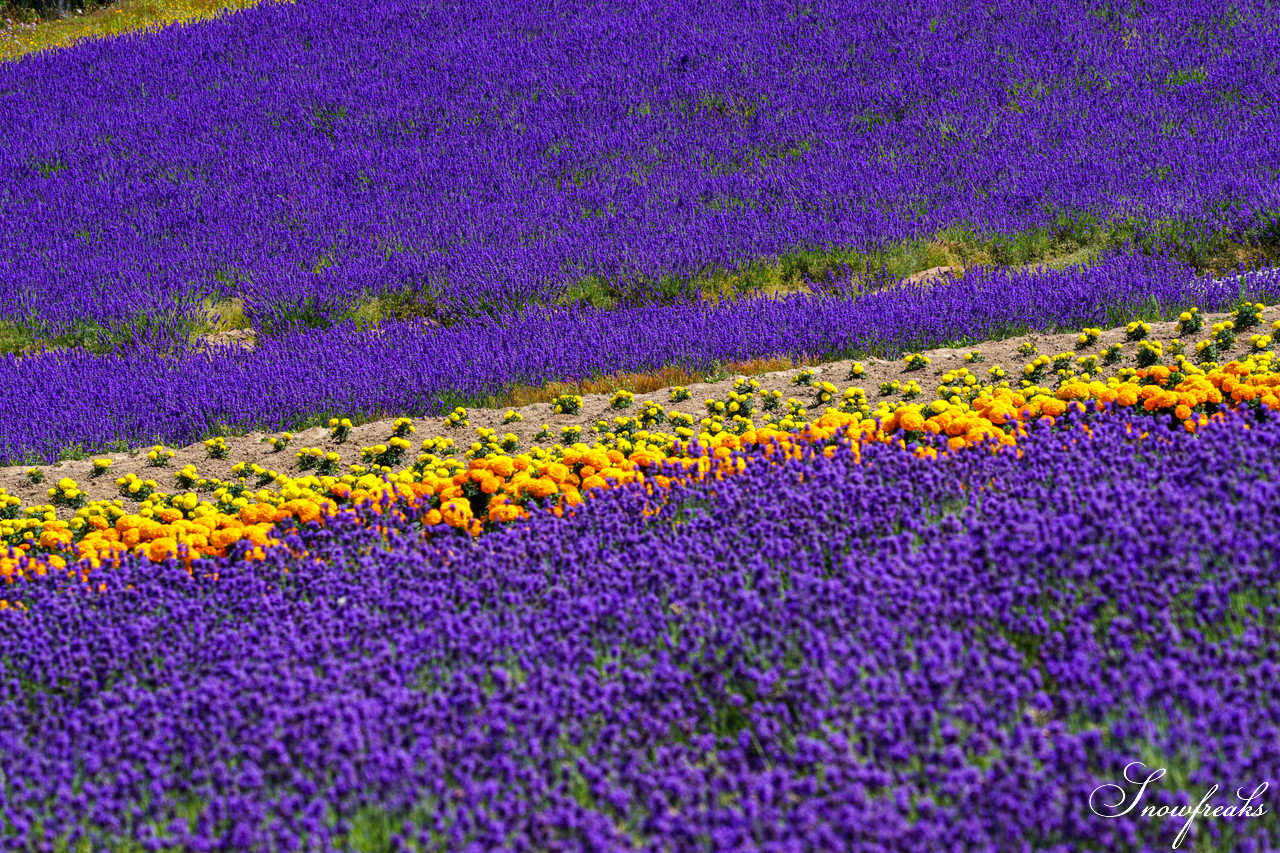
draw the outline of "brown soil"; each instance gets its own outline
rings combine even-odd
[[[962,275],[964,271],[963,267],[957,266],[936,266],[907,276],[903,283],[917,283],[924,282],[943,277],[949,273],[958,275]]]
[[[37,467],[44,475],[44,483],[32,484],[26,475],[27,466],[0,467],[0,487],[23,500],[23,505],[48,503],[48,489],[62,477],[73,477],[91,500],[120,497],[114,480],[128,473],[158,482],[160,491],[178,494],[189,490],[177,484],[173,475],[187,464],[195,464],[201,477],[230,479],[232,465],[243,460],[290,476],[302,476],[295,454],[301,447],[318,447],[342,455],[341,473],[347,473],[347,465],[361,462],[361,447],[386,442],[391,435],[391,418],[355,427],[345,443],[334,443],[326,428],[315,427],[296,434],[284,451],[274,452],[262,440],[268,433],[257,432],[241,437],[226,437],[227,459],[209,459],[202,442],[177,449],[174,458],[163,468],[147,466],[146,448],[123,453],[104,453],[82,460]],[[895,379],[917,381],[924,389],[922,400],[933,399],[941,373],[964,366],[982,379],[991,365],[1002,365],[1015,389],[1028,358],[1016,352],[1024,341],[1035,342],[1040,354],[1053,355],[1068,351],[1085,356],[1124,339],[1123,328],[1105,331],[1097,342],[1087,347],[1077,347],[1077,333],[1025,336],[958,349],[938,349],[926,351],[932,362],[927,369],[907,373],[902,361],[862,360],[866,373],[857,380],[849,379],[850,359],[813,366],[817,381],[831,381],[840,392],[851,386],[863,388],[872,407],[880,400],[901,401],[901,396],[879,397],[879,384]],[[443,418],[415,418],[411,449],[402,465],[413,462],[422,439],[438,436],[452,436],[460,453],[476,440],[476,428],[483,427],[518,436],[521,448],[529,448],[542,424],[549,424],[555,437],[547,445],[558,442],[561,426],[582,425],[582,440],[592,441],[591,425],[600,418],[637,414],[644,402],[657,401],[667,411],[679,411],[701,418],[705,413],[704,401],[708,398],[725,399],[737,376],[720,381],[687,385],[692,399],[671,404],[667,388],[636,394],[632,408],[610,409],[611,393],[584,394],[582,411],[575,415],[554,415],[548,402],[539,402],[514,408],[525,418],[521,423],[502,424],[505,409],[470,409],[468,428],[448,429]],[[802,401],[812,419],[823,412],[811,388],[791,384],[803,367],[755,375],[763,390],[779,390]],[[1176,323],[1152,323],[1151,339],[1167,342],[1176,335]],[[1099,370],[1098,376],[1112,375],[1118,367],[1133,367],[1137,343],[1126,343],[1122,364]],[[111,458],[113,463],[107,474],[92,478],[93,458]],[[1195,341],[1208,337],[1208,326],[1228,315],[1205,315],[1205,330],[1185,342],[1190,350]],[[1262,332],[1268,332],[1270,323],[1280,317],[1280,305],[1267,308]],[[986,359],[979,364],[965,365],[964,354],[978,349]],[[1249,334],[1245,333],[1230,354],[1238,356],[1247,351]]]
[[[238,346],[248,349],[253,349],[256,342],[255,333],[250,329],[234,329],[209,334],[201,337],[196,343],[196,350],[205,350],[222,346]]]

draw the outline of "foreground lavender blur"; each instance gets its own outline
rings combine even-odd
[[[1065,0],[887,4],[854,0],[818,4],[686,2],[529,4],[403,0],[347,5],[300,0],[262,6],[205,24],[101,41],[0,64],[0,319],[26,323],[47,336],[95,326],[181,338],[204,298],[241,298],[260,329],[328,322],[367,296],[406,290],[423,292],[449,314],[473,314],[557,298],[583,279],[602,277],[623,294],[654,295],[663,276],[678,278],[805,249],[871,247],[959,228],[1005,235],[1036,228],[1069,241],[1112,223],[1146,239],[1194,242],[1203,231],[1276,241],[1280,124],[1273,82],[1280,41],[1268,3],[1218,0],[1132,6]]]
[[[975,270],[961,280],[907,285],[865,295],[746,300],[717,306],[693,305],[608,311],[563,311],[512,316],[493,323],[472,323],[441,330],[400,323],[380,332],[358,332],[348,327],[290,335],[251,352],[233,350],[160,356],[146,352],[100,358],[78,350],[1,359],[0,460],[53,460],[70,445],[94,452],[116,442],[186,444],[224,428],[244,430],[290,428],[330,416],[437,414],[459,404],[473,405],[516,384],[532,385],[676,365],[702,370],[718,362],[782,355],[836,358],[870,353],[893,358],[902,352],[1035,331],[1074,331],[1089,325],[1111,326],[1142,316],[1169,315],[1194,304],[1204,309],[1226,308],[1242,296],[1273,301],[1280,297],[1280,276],[1269,270],[1215,281],[1195,277],[1188,267],[1159,257],[1113,255],[1089,267],[1052,271]]]
[[[1118,415],[1101,419],[1092,438],[1038,426],[1018,454],[975,451],[927,462],[888,447],[870,447],[859,464],[845,451],[681,490],[654,516],[640,488],[618,488],[563,521],[549,516],[472,541],[463,535],[427,542],[407,523],[385,537],[345,524],[296,531],[311,558],[274,555],[266,565],[222,564],[216,582],[175,568],[134,565],[101,575],[103,594],[51,576],[16,588],[31,610],[0,613],[0,763],[5,831],[15,847],[36,837],[92,840],[92,847],[203,850],[622,850],[1167,850],[1182,821],[1094,815],[1088,796],[1136,760],[1169,772],[1144,795],[1144,805],[1195,803],[1214,783],[1231,793],[1279,778],[1280,421],[1229,421],[1190,435],[1178,429],[1135,441]],[[1269,818],[1197,820],[1184,850],[1260,851],[1280,845],[1280,824]]]

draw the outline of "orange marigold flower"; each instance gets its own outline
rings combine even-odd
[[[911,410],[899,412],[897,416],[898,423],[902,430],[911,432],[916,431],[920,431],[924,428],[925,419],[919,412]]]
[[[177,541],[169,537],[163,537],[155,540],[150,543],[147,549],[147,554],[152,561],[160,562],[169,557],[177,554]]]
[[[1054,417],[1062,415],[1066,410],[1066,402],[1059,399],[1049,399],[1042,401],[1040,408],[1042,414]]]
[[[511,477],[515,469],[515,464],[511,458],[503,456],[494,456],[489,459],[487,465],[489,471],[498,477],[505,479]]]

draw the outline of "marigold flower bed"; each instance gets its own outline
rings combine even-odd
[[[0,559],[0,577],[81,563],[80,571],[116,562],[127,551],[158,561],[226,556],[234,543],[246,542],[245,559],[263,559],[265,548],[279,544],[271,526],[284,519],[322,523],[345,506],[362,517],[379,516],[386,501],[404,499],[418,509],[425,528],[452,527],[477,535],[545,508],[557,515],[603,489],[639,482],[665,490],[674,482],[741,472],[746,463],[736,453],[759,451],[762,461],[789,458],[812,444],[831,454],[841,441],[850,441],[854,452],[867,443],[889,443],[923,458],[984,444],[996,449],[1015,445],[1030,421],[1040,418],[1051,424],[1071,409],[1090,414],[1149,416],[1136,424],[1143,433],[1151,423],[1173,423],[1192,434],[1231,408],[1280,411],[1280,363],[1272,349],[1206,371],[1183,359],[1175,366],[1156,365],[1103,381],[1069,377],[1054,389],[1035,386],[1020,390],[976,383],[943,388],[962,393],[920,404],[880,404],[873,412],[865,402],[850,411],[831,409],[811,423],[786,417],[762,429],[738,414],[728,424],[749,427],[738,433],[726,429],[724,420],[708,418],[695,443],[691,428],[668,432],[639,430],[624,417],[628,432],[608,434],[593,446],[580,443],[507,455],[496,438],[472,446],[467,463],[425,452],[414,466],[395,472],[343,477],[276,477],[270,491],[223,485],[216,504],[192,493],[148,499],[141,514],[126,513],[117,503],[93,502],[69,521],[57,519],[52,506],[28,508],[24,516],[10,497],[0,531],[14,549]],[[63,481],[49,491],[57,500],[77,491],[74,481]],[[732,394],[733,406],[754,405],[754,393]],[[846,408],[864,398],[846,395]],[[433,438],[424,447],[445,448]]]

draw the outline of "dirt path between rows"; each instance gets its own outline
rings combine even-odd
[[[177,470],[194,463],[203,478],[232,479],[231,465],[244,460],[290,476],[302,476],[295,453],[302,447],[318,447],[341,454],[339,473],[347,473],[349,464],[361,462],[361,447],[386,442],[392,433],[392,418],[355,426],[345,443],[334,443],[327,429],[318,426],[295,434],[288,447],[276,453],[262,439],[269,434],[260,432],[224,439],[229,451],[226,459],[209,459],[202,442],[180,448],[166,467],[149,467],[145,447],[134,451],[97,454],[88,459],[35,467],[45,475],[43,483],[33,484],[27,476],[28,466],[0,467],[0,487],[21,499],[24,505],[48,503],[48,488],[65,476],[75,479],[90,500],[120,498],[115,479],[129,473],[158,482],[160,492],[179,493],[189,491],[173,478]],[[966,366],[983,381],[990,366],[1001,365],[1015,389],[1030,358],[1016,352],[1021,344],[1031,340],[1042,354],[1051,356],[1070,351],[1084,357],[1125,339],[1123,327],[1105,331],[1096,342],[1086,347],[1077,345],[1077,333],[1029,335],[958,349],[925,350],[933,363],[924,370],[905,372],[903,361],[861,360],[866,372],[856,380],[848,376],[852,360],[829,362],[813,368],[818,381],[831,381],[841,393],[850,386],[863,388],[872,407],[880,400],[902,401],[902,394],[880,397],[881,382],[916,380],[923,388],[922,400],[933,399],[942,373]],[[582,411],[574,415],[554,414],[547,402],[514,409],[524,417],[522,423],[502,424],[505,409],[469,409],[469,428],[448,429],[444,418],[413,418],[415,429],[403,466],[412,462],[423,439],[439,436],[452,436],[460,453],[476,440],[476,428],[494,429],[501,435],[510,432],[518,436],[521,448],[557,443],[563,425],[583,426],[582,441],[592,442],[591,426],[597,419],[636,414],[645,402],[656,401],[666,410],[704,417],[706,398],[725,399],[738,376],[721,381],[688,385],[691,399],[677,403],[670,402],[668,389],[635,395],[633,407],[622,409],[609,408],[610,394],[583,395]],[[820,415],[825,407],[816,403],[813,389],[791,383],[802,367],[752,376],[765,391],[778,390],[803,402],[811,419]],[[1095,376],[1112,376],[1119,367],[1133,367],[1138,344],[1126,342],[1122,363],[1100,370]],[[1151,323],[1151,339],[1166,343],[1176,335],[1176,323]],[[1229,315],[1205,314],[1205,329],[1184,341],[1190,358],[1195,341],[1209,337],[1209,325]],[[92,458],[111,458],[112,464],[107,474],[94,478]],[[1255,332],[1269,333],[1271,322],[1280,318],[1280,305],[1265,310],[1263,327]],[[1247,352],[1249,333],[1244,334],[1223,361]],[[550,441],[533,442],[534,436],[545,423],[556,436]],[[974,350],[982,352],[985,361],[966,365],[964,355]],[[765,422],[759,413],[755,422]]]

